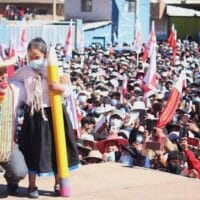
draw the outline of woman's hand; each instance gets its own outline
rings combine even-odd
[[[59,83],[49,83],[49,90],[52,91],[58,92],[61,93],[61,94],[65,92],[65,86]]]

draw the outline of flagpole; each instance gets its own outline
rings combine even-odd
[[[136,55],[136,65],[138,68],[139,60],[139,52],[137,50]]]

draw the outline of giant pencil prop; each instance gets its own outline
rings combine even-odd
[[[70,196],[69,175],[68,163],[67,156],[67,151],[65,135],[64,122],[63,117],[62,98],[60,94],[58,92],[50,91],[50,95],[51,107],[53,124],[54,136],[55,148],[56,152],[57,164],[58,175],[60,182],[60,195],[63,196]],[[57,60],[56,53],[52,46],[50,49],[48,61],[48,79],[49,83],[59,83],[59,78]]]

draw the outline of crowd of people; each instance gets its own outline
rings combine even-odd
[[[78,147],[80,159],[83,165],[96,161],[97,162],[107,162],[112,161],[121,163],[128,166],[135,166],[146,167],[166,171],[177,174],[183,174],[190,177],[198,177],[200,172],[198,156],[199,155],[200,121],[200,92],[199,88],[200,84],[200,74],[199,47],[196,42],[183,41],[177,40],[176,62],[173,65],[172,56],[172,50],[166,41],[158,42],[157,67],[158,91],[147,98],[144,95],[144,91],[142,85],[142,81],[149,65],[149,60],[142,62],[142,52],[137,60],[137,53],[129,51],[127,47],[112,51],[104,51],[97,46],[93,45],[89,48],[85,50],[84,55],[80,55],[75,52],[72,60],[68,63],[63,63],[62,57],[64,56],[61,45],[56,46],[60,60],[60,64],[70,74],[73,91],[75,95],[77,112],[81,127],[78,134]],[[170,93],[180,74],[184,68],[186,71],[186,77],[187,86],[183,88],[178,107],[171,121],[162,129],[157,127],[157,122],[161,112],[169,99]],[[127,88],[125,95],[123,92],[124,73],[128,77]],[[84,56],[84,63],[82,60]]]
[[[7,18],[9,20],[21,20],[19,21],[26,20],[30,20],[32,17],[31,13],[29,8],[24,9],[20,7],[15,7],[17,6],[8,4],[5,8],[4,10],[3,17]]]
[[[68,150],[72,155],[70,163],[77,164],[76,153],[82,165],[107,162],[116,162],[128,167],[138,166],[167,172],[192,178],[200,178],[200,122],[200,51],[198,43],[194,42],[177,40],[176,59],[174,64],[172,58],[173,52],[166,41],[158,41],[156,62],[157,66],[157,92],[148,97],[144,97],[143,80],[149,66],[149,58],[146,62],[142,62],[142,52],[138,55],[130,49],[113,47],[112,50],[106,50],[94,44],[87,48],[81,53],[74,51],[71,59],[66,59],[64,46],[58,43],[55,48],[57,54],[59,70],[64,77],[61,85],[55,85],[47,86],[45,65],[46,53],[46,44],[41,38],[37,38],[29,43],[28,50],[28,62],[26,67],[20,67],[9,81],[15,81],[24,82],[25,92],[28,98],[23,100],[26,104],[21,104],[18,119],[22,125],[22,130],[18,130],[19,147],[22,152],[29,171],[29,184],[28,193],[30,198],[35,198],[39,196],[35,181],[35,174],[56,172],[55,156],[51,157],[47,151],[55,153],[53,147],[46,144],[53,144],[52,138],[51,116],[49,109],[48,89],[59,91],[63,96],[63,101],[67,109],[64,113],[66,124],[69,141],[66,146],[71,145]],[[186,85],[181,94],[179,104],[170,122],[163,128],[157,127],[157,121],[170,96],[173,87],[183,69],[186,70]],[[43,88],[35,88],[30,84],[40,83],[41,80]],[[72,122],[75,139],[72,135],[70,121]],[[57,191],[58,182],[55,176],[55,191]],[[18,182],[8,189],[17,189]],[[44,149],[41,144],[45,144],[50,148]],[[38,160],[39,153],[45,159]],[[125,75],[127,79],[125,90],[124,85]],[[36,143],[38,148],[33,152]],[[33,101],[41,102],[36,105]],[[44,163],[47,158],[52,159]],[[37,162],[43,163],[40,167]],[[45,122],[40,125],[39,121]],[[62,88],[64,84],[67,89]],[[73,142],[77,143],[75,148]]]

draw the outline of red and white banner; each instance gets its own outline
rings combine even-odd
[[[10,39],[9,47],[8,58],[11,58],[15,56],[15,48],[14,43],[12,39]],[[7,75],[9,79],[12,75],[13,75],[15,70],[15,66],[13,65],[11,65],[6,68],[7,72]]]
[[[136,33],[133,45],[134,52],[135,50],[138,55],[141,51],[142,46],[141,37],[141,27],[139,23],[137,23],[136,28]]]
[[[120,102],[123,103],[123,99],[127,92],[127,88],[128,80],[127,76],[124,72],[123,76],[123,80],[121,89],[120,98]]]
[[[176,43],[177,35],[176,31],[174,27],[174,24],[172,24],[172,26],[170,34],[168,38],[168,43],[169,45],[172,49],[173,64],[175,64],[176,60]]]
[[[20,43],[21,47],[24,47],[26,52],[27,40],[27,31],[25,27],[23,27],[21,31],[20,39]]]
[[[65,44],[64,51],[65,49],[65,56],[69,58],[73,57],[72,56],[72,28],[73,22],[74,21],[70,20],[70,24],[68,30],[66,39]]]
[[[112,42],[109,46],[108,52],[109,50],[109,55],[112,55],[115,51],[113,47]]]
[[[174,113],[175,115],[176,109],[177,109],[180,102],[181,95],[184,81],[185,77],[184,72],[185,74],[184,70],[183,70],[180,75],[177,81],[173,87],[170,93],[170,94],[169,98],[164,108],[161,112],[157,123],[157,127],[159,128],[163,128],[172,120]]]
[[[146,62],[147,58],[151,54],[150,52],[152,48],[150,47],[154,44],[156,44],[156,39],[155,26],[154,21],[152,21],[152,25],[151,32],[149,36],[149,38],[146,44],[145,48],[143,52],[142,61],[145,62]]]
[[[142,87],[144,92],[144,97],[147,98],[152,95],[156,93],[157,91],[157,87],[158,83],[156,67],[156,43],[153,43],[151,46],[151,47],[150,64],[145,75],[143,79],[143,83]]]

